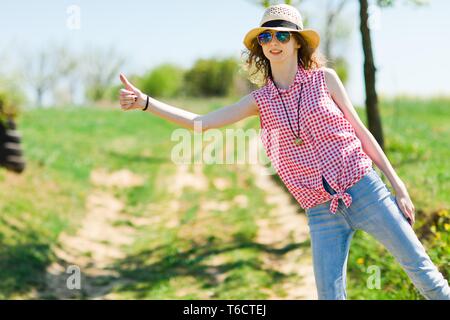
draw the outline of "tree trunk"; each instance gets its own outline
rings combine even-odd
[[[368,26],[368,0],[360,0],[360,30],[362,38],[362,43],[364,55],[364,74],[365,82],[366,104],[366,109],[369,129],[383,150],[384,150],[384,141],[381,122],[378,107],[378,102],[375,79],[376,71],[373,55],[371,41],[370,30]]]
[[[37,107],[42,107],[43,97],[44,90],[40,87],[39,86],[36,90],[36,94],[37,98],[36,99]]]

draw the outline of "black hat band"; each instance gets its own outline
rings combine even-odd
[[[294,29],[299,30],[303,30],[298,25],[289,21],[283,20],[270,20],[272,21],[268,21],[261,25],[261,27],[282,27]]]

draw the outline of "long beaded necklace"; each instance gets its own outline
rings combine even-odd
[[[280,92],[274,82],[274,85],[277,90],[281,100],[287,116],[291,130],[295,138],[294,142],[296,145],[300,145],[303,144],[303,140],[300,137],[300,131],[299,114],[301,98],[302,96],[303,84],[302,82],[301,86],[298,103],[297,108],[298,129],[298,133],[296,136],[292,127],[287,110],[286,108]]]

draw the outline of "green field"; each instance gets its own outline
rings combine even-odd
[[[124,205],[119,224],[133,228],[134,242],[123,248],[126,257],[116,260],[112,267],[123,282],[116,282],[108,291],[121,298],[164,299],[267,299],[272,292],[283,297],[282,281],[288,281],[290,276],[268,268],[261,268],[261,256],[272,248],[256,244],[254,239],[258,230],[257,219],[266,216],[268,204],[264,202],[264,192],[255,186],[254,178],[245,165],[206,165],[203,170],[207,183],[207,189],[184,188],[176,200],[176,211],[168,206],[175,198],[167,189],[178,182],[171,180],[177,169],[170,156],[174,142],[169,139],[176,126],[150,114],[137,111],[123,112],[119,108],[63,107],[27,110],[19,119],[18,126],[22,135],[27,166],[25,173],[19,176],[0,169],[0,299],[40,298],[58,298],[57,294],[46,293],[46,270],[57,258],[54,249],[59,246],[58,237],[63,232],[74,235],[86,216],[86,202],[89,196],[98,191],[108,192]],[[387,155],[396,171],[405,183],[416,208],[417,223],[414,227],[423,241],[431,257],[448,279],[450,272],[450,242],[449,238],[450,214],[450,127],[450,100],[411,101],[404,99],[382,103],[381,108]],[[421,299],[406,275],[388,253],[369,236],[358,232],[353,241],[350,253],[348,299]],[[144,184],[127,188],[93,186],[91,172],[101,169],[110,172],[126,169],[143,178]],[[198,113],[205,113],[235,100],[218,99],[166,101]],[[367,267],[372,265],[380,266],[382,279],[381,291],[366,287]],[[202,209],[200,205],[208,201],[230,204],[226,211]],[[258,118],[254,117],[239,124],[246,128],[259,128]],[[230,186],[219,192],[212,181],[219,178]],[[244,194],[248,202],[247,208],[240,207],[233,199]],[[98,276],[97,282],[111,282],[110,276]],[[133,223],[139,218],[145,218],[152,223],[141,224]],[[272,253],[281,256],[291,249]],[[358,108],[358,112],[365,123],[365,114]],[[205,267],[210,262],[216,263],[216,268]],[[78,298],[92,298],[82,294]]]

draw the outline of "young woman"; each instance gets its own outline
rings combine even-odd
[[[430,259],[412,228],[414,221],[414,207],[404,184],[396,173],[377,142],[361,121],[353,107],[337,74],[331,69],[324,67],[316,49],[321,39],[316,31],[303,28],[301,15],[294,7],[287,5],[273,5],[265,11],[259,27],[250,30],[243,41],[249,52],[247,63],[257,71],[252,74],[263,75],[265,85],[246,96],[236,103],[203,115],[199,115],[165,104],[146,95],[132,85],[121,73],[120,77],[126,88],[121,90],[120,101],[123,110],[142,109],[185,127],[195,130],[193,121],[201,121],[201,131],[225,126],[253,115],[259,115],[262,132],[261,137],[266,153],[274,166],[279,176],[307,214],[311,237],[314,271],[319,299],[346,299],[346,268],[351,238],[357,229],[368,232],[384,245],[396,258],[420,292],[428,299],[450,299],[450,289],[447,282]],[[395,190],[395,198],[372,166],[372,160],[385,174]]]

